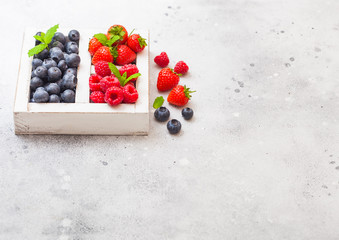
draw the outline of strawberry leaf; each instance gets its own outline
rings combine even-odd
[[[106,35],[102,33],[97,33],[99,34],[95,34],[94,36],[102,45],[107,46],[107,42],[108,40]]]
[[[44,40],[45,40],[44,43],[49,44],[51,41],[54,35],[59,27],[59,24],[56,25],[47,30],[46,35],[45,33]]]
[[[164,98],[161,96],[157,97],[154,101],[153,106],[154,109],[158,109],[159,108],[163,105],[164,102]]]
[[[109,39],[111,40],[108,40],[107,45],[108,46],[110,46],[115,42],[120,39],[120,37],[116,35],[114,35],[114,36]]]
[[[40,44],[36,46],[28,51],[28,56],[30,57],[34,55],[39,53],[47,47],[47,44],[45,43],[41,44]]]

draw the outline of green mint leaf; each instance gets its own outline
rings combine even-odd
[[[54,26],[47,30],[47,31],[44,37],[45,41],[43,41],[47,44],[49,44],[51,41],[54,35],[59,27],[59,24],[58,24]]]
[[[41,32],[41,37],[45,38],[43,37],[45,37],[45,33]]]
[[[107,46],[107,44],[108,40],[106,35],[102,33],[97,33],[99,34],[95,34],[94,36],[102,45]]]
[[[161,96],[157,97],[154,101],[153,106],[154,109],[157,109],[161,107],[164,102],[164,98]]]
[[[44,43],[44,38],[40,36],[36,35],[32,37],[36,38],[35,39],[43,43]]]
[[[129,77],[124,81],[124,85],[131,80],[131,79],[136,78],[142,75],[139,73],[135,73],[137,74],[134,74]]]
[[[123,82],[122,77],[119,71],[116,66],[112,63],[109,62],[108,64],[111,71],[118,79],[121,85],[122,86],[123,86]]]
[[[40,44],[36,46],[28,51],[28,56],[30,57],[41,52],[42,51],[47,47],[47,44],[43,43],[44,44]]]
[[[108,40],[107,45],[110,46],[115,42],[120,39],[120,37],[116,35],[114,35],[114,36],[109,39],[111,40]]]

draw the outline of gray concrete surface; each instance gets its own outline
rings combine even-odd
[[[242,239],[339,240],[339,129],[338,125],[339,109],[339,38],[338,1],[295,0],[279,0],[145,1],[83,1],[78,3],[62,0],[49,4],[42,1],[29,0],[25,1],[0,1],[1,46],[0,117],[0,240],[67,240],[138,239],[205,240]],[[52,136],[14,136],[12,112],[22,32],[26,25],[49,26],[56,23],[66,26],[95,27],[118,23],[148,27],[151,31],[151,58],[162,51],[169,53],[171,68],[178,60],[184,60],[190,65],[190,74],[180,81],[197,91],[189,104],[195,111],[195,118],[188,123],[181,118],[179,109],[170,107],[172,116],[182,120],[183,130],[179,136],[168,135],[165,125],[151,120],[150,134],[146,137]],[[151,64],[151,99],[159,95],[156,89],[156,79],[159,68]]]

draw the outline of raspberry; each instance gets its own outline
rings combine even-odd
[[[123,100],[123,92],[121,88],[119,87],[114,87],[116,86],[108,88],[105,94],[105,103],[106,101],[109,105],[114,106],[120,104]]]
[[[189,68],[185,62],[181,61],[180,61],[175,65],[174,70],[174,72],[178,74],[183,74],[188,73],[186,72],[190,69]]]
[[[109,76],[104,77],[100,82],[100,85],[101,91],[106,92],[107,89],[114,86],[119,87],[120,87],[120,83],[118,79],[113,75]]]
[[[120,75],[123,75],[126,71],[127,77],[126,75],[126,79],[132,75],[138,73],[139,73],[139,71],[136,65],[134,64],[127,64],[123,66],[119,69]],[[129,81],[136,81],[137,79],[138,78],[134,78]]]
[[[105,95],[103,92],[99,91],[95,91],[91,93],[90,98],[94,103],[105,103],[104,97]]]
[[[96,74],[94,74],[90,76],[89,81],[89,87],[91,91],[101,91],[100,85],[100,81],[102,78],[102,77]]]
[[[166,67],[169,63],[169,59],[166,53],[164,52],[162,52],[162,53],[154,58],[154,62],[161,67]]]
[[[96,74],[101,75],[99,76],[103,77],[111,75],[111,71],[108,65],[108,62],[103,61],[99,61],[95,66],[95,70]]]
[[[125,85],[122,90],[123,92],[123,96],[124,100],[123,98],[124,103],[135,103],[137,101],[138,97],[138,93],[137,91],[133,86],[129,85]]]
[[[134,87],[135,87],[135,82],[131,81],[130,81],[126,83],[125,86],[130,85]]]

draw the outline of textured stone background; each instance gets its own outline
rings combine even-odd
[[[296,0],[248,0],[128,1],[72,1],[60,0],[55,2],[30,0],[20,1],[0,1],[1,47],[0,112],[0,240],[51,240],[154,239],[197,240],[245,239],[334,240],[339,238],[339,128],[338,124],[339,110],[339,44],[338,1]],[[151,58],[163,51],[167,52],[171,60],[170,67],[180,60],[185,60],[190,65],[190,74],[180,81],[196,90],[190,105],[195,111],[195,118],[188,123],[181,118],[179,109],[170,107],[172,116],[182,121],[183,130],[179,136],[168,135],[165,125],[150,119],[151,129],[148,137],[50,136],[14,136],[12,110],[20,53],[21,37],[25,26],[50,26],[57,23],[67,27],[105,27],[116,23],[149,28],[151,32]],[[151,62],[151,100],[159,95],[155,86],[158,68]]]

